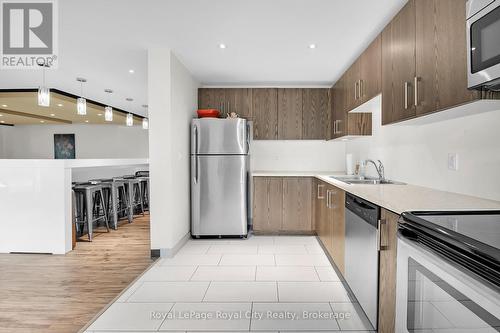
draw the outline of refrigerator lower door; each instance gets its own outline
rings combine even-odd
[[[193,236],[247,236],[247,199],[248,183],[247,179],[248,169],[248,155],[220,155],[216,156],[194,155],[191,158],[191,232]]]

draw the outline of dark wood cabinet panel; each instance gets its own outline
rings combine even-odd
[[[361,104],[359,93],[360,75],[360,59],[358,58],[344,74],[344,95],[345,111],[349,111],[352,110]]]
[[[350,135],[357,136],[372,135],[372,113],[360,113],[357,112],[353,113],[347,113],[347,134]]]
[[[225,97],[225,89],[221,88],[198,88],[198,109],[214,108],[222,111],[224,107]]]
[[[254,186],[253,191],[253,229],[257,232],[276,232],[282,229],[283,219],[283,187],[282,178],[278,177],[254,177],[253,181]]]
[[[253,127],[254,139],[259,140],[274,140],[278,138],[278,111],[277,104],[278,100],[276,88],[256,88],[252,90],[252,99]]]
[[[393,94],[394,90],[393,88],[392,71],[393,64],[392,39],[392,31],[391,24],[388,24],[382,32],[381,35],[382,63],[381,67],[382,75],[381,92],[382,90],[382,124],[390,124],[395,118],[394,113],[393,102],[394,98]]]
[[[302,89],[302,139],[309,140],[318,140],[325,139],[327,124],[327,115],[330,111],[330,106],[329,89],[319,88],[315,88],[311,89]]]
[[[345,100],[346,90],[345,83],[346,79],[344,75],[337,81],[333,87],[332,101],[333,107],[332,112],[331,130],[332,134],[331,137],[335,139],[346,135],[346,120],[347,112]]]
[[[416,71],[415,66],[415,0],[410,0],[396,16],[391,23],[392,41],[392,73],[393,101],[393,116],[394,120],[404,120],[415,116],[416,112],[413,101],[413,91],[412,87]]]
[[[363,53],[360,58],[359,64],[360,72],[359,91],[361,104],[366,102],[381,93],[381,39],[379,35],[368,47]]]
[[[479,97],[479,92],[467,90],[467,65],[466,42],[466,31],[456,27],[464,26],[466,19],[465,0],[420,0],[415,2],[416,18],[416,80],[414,84],[414,102],[417,108],[417,115],[425,114],[475,100]]]
[[[381,242],[385,247],[380,251],[379,258],[379,303],[378,326],[378,332],[383,333],[395,333],[396,292],[396,275],[397,253],[397,243],[398,215],[385,209],[381,209]]]
[[[302,139],[302,89],[296,88],[290,89],[278,89],[278,140],[297,140]]]
[[[282,229],[283,231],[296,232],[301,231],[308,232],[312,232],[312,178],[306,177],[285,177],[283,180],[283,222]]]
[[[332,251],[331,255],[334,261],[340,272],[344,275],[345,273],[345,203],[345,192],[338,188],[334,187],[332,190],[332,203],[331,207],[333,220],[332,241]]]
[[[245,119],[252,120],[252,88],[229,88],[225,90],[225,101],[227,102],[228,108],[227,112],[233,112],[237,113],[240,117]]]

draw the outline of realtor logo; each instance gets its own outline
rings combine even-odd
[[[6,69],[11,68],[18,69],[22,68],[31,69],[40,65],[44,64],[51,68],[55,68],[57,64],[57,21],[56,0],[49,0],[41,1],[33,0],[29,1],[17,0],[0,0],[1,4],[2,30],[1,68]]]

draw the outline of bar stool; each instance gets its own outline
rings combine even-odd
[[[107,209],[109,220],[112,216],[112,223],[113,229],[117,230],[118,224],[118,220],[121,218],[126,217],[129,223],[133,222],[132,221],[132,217],[130,214],[130,207],[128,193],[126,186],[125,181],[119,178],[113,178],[109,179],[103,179],[93,180],[100,183],[103,188],[104,196],[105,200],[108,210]]]
[[[97,221],[103,220],[108,233],[109,231],[109,227],[107,215],[107,209],[104,198],[102,186],[98,184],[92,184],[79,184],[74,187],[75,194],[79,197],[80,205],[79,204],[80,211],[78,215],[82,217],[82,219],[76,222],[84,226],[87,224],[89,242],[92,241],[93,235],[93,223]]]
[[[149,211],[150,186],[149,185],[149,172],[148,170],[145,170],[141,171],[137,171],[135,174],[136,178],[140,179],[141,181],[143,197],[143,205],[145,210]]]
[[[136,180],[137,178],[140,182],[141,190],[142,197],[141,198],[143,205],[143,207],[145,211],[149,211],[149,196],[150,198],[149,189],[149,177],[137,177]]]
[[[133,218],[136,207],[139,207],[141,213],[144,217],[144,212],[143,199],[141,181],[133,176],[124,176],[123,179],[126,185],[127,185],[128,195],[130,206],[130,214]]]

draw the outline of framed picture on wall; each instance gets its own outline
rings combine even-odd
[[[76,155],[75,144],[75,134],[54,134],[54,159],[75,159]]]

